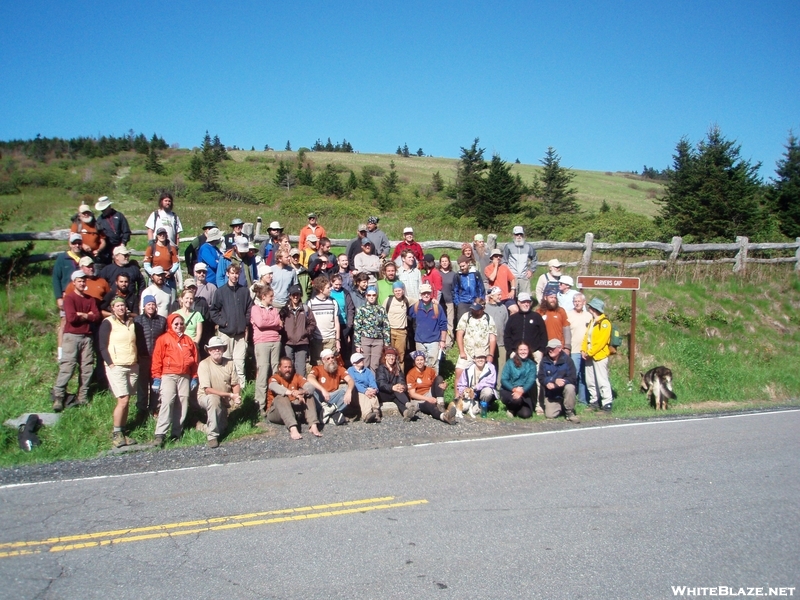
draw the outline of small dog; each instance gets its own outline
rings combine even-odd
[[[645,373],[641,373],[640,391],[646,393],[649,401],[653,404],[656,410],[668,410],[668,400],[675,400],[676,396],[672,388],[672,371],[667,367],[663,366],[659,366],[649,370]]]
[[[480,414],[480,405],[473,388],[465,388],[463,394],[455,398],[456,414],[456,418],[463,418],[465,411],[473,418]]]

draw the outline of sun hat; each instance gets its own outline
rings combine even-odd
[[[95,209],[101,212],[110,206],[111,206],[112,202],[107,196],[103,196],[98,199],[95,205]]]

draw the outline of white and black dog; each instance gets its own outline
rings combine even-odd
[[[672,388],[672,371],[667,367],[663,366],[659,366],[649,370],[645,373],[641,374],[640,391],[645,392],[649,400],[654,406],[656,410],[664,410],[668,409],[668,400],[675,400],[676,396]]]

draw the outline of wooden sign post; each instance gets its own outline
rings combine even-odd
[[[637,290],[640,289],[640,278],[636,277],[581,276],[577,277],[577,288],[582,289],[630,290],[632,294],[631,301],[631,326],[629,342],[629,381],[633,381],[635,353],[635,340],[637,301]]]

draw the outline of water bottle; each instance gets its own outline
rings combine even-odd
[[[482,418],[486,418],[487,417],[488,409],[488,402],[484,400],[481,400],[480,403],[481,412],[481,416]]]

